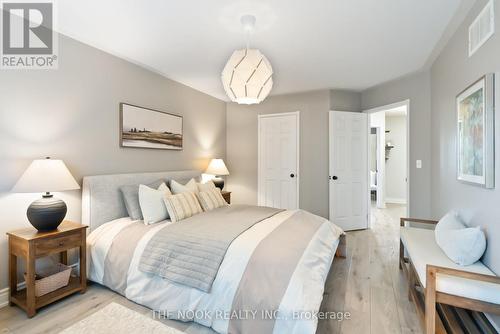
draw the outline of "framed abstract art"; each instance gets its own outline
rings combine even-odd
[[[494,74],[487,74],[471,85],[458,95],[456,99],[457,115],[457,178],[461,181],[489,188],[494,188]]]

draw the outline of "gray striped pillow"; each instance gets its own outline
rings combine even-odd
[[[204,211],[209,211],[222,206],[228,205],[222,196],[221,191],[219,188],[215,188],[210,190],[204,191],[200,191],[197,195],[200,203]]]
[[[185,192],[174,195],[166,195],[163,199],[172,222],[176,222],[190,217],[203,212],[199,202],[196,196],[193,192]]]

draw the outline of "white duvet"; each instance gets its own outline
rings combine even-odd
[[[293,211],[284,211],[255,225],[235,239],[229,248],[217,274],[210,293],[206,293],[196,289],[176,284],[156,276],[138,271],[140,257],[147,243],[156,232],[171,222],[167,221],[155,224],[142,236],[136,246],[127,272],[126,287],[123,293],[126,298],[155,310],[167,312],[171,315],[179,310],[191,310],[195,317],[191,320],[211,328],[220,333],[227,333],[230,313],[234,295],[249,259],[259,242],[295,212]],[[279,306],[279,312],[304,311],[313,314],[318,311],[323,297],[324,286],[342,231],[332,223],[327,222],[318,229],[299,261]],[[128,225],[141,223],[128,218],[121,218],[102,225],[93,231],[87,238],[89,258],[89,279],[103,285],[106,257],[116,236]],[[294,334],[315,333],[318,319],[314,317],[306,319],[276,319],[273,333]],[[211,316],[199,316],[207,313]]]

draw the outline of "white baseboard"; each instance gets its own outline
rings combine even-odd
[[[2,308],[8,305],[9,303],[9,288],[5,288],[1,290],[0,291],[0,308]]]
[[[407,203],[406,199],[402,198],[394,198],[386,197],[385,199],[386,203],[399,204],[407,204]]]
[[[8,287],[1,290],[0,291],[0,308],[2,308],[8,305],[9,305],[9,297],[10,287],[9,289]],[[25,288],[25,282],[20,282],[22,283],[18,283],[17,288],[19,290]]]

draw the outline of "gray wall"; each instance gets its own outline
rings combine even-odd
[[[410,122],[409,136],[410,144],[409,178],[410,194],[409,202],[410,210],[410,215],[414,217],[426,218],[430,217],[431,213],[430,186],[431,188],[431,140],[430,135],[431,109],[430,76],[430,72],[422,72],[380,85],[362,92],[362,109],[365,110],[382,106],[409,99],[410,101],[410,108],[409,112]],[[422,160],[422,169],[416,169],[415,161],[418,159]]]
[[[30,202],[39,196],[35,194],[9,194],[11,187],[33,159],[49,156],[64,160],[72,173],[79,181],[85,175],[111,173],[189,169],[204,169],[211,157],[225,157],[226,144],[225,103],[118,58],[61,35],[60,43],[59,70],[1,71],[0,80],[0,208],[2,219],[0,226],[0,289],[7,286],[7,256],[6,231],[27,226],[25,211]],[[184,151],[177,151],[119,148],[118,136],[119,102],[126,102],[184,115]],[[79,190],[59,194],[68,204],[68,218],[79,222],[81,214]]]
[[[264,114],[300,111],[300,207],[304,209],[324,217],[328,217],[328,112],[330,108],[348,111],[359,111],[360,101],[360,94],[343,91],[335,91],[324,90],[268,97],[264,102],[258,105],[247,106],[231,103],[227,104],[227,163],[231,174],[228,179],[228,189],[233,190],[232,199],[235,203],[242,203],[257,204],[257,114]]]
[[[500,75],[497,73],[496,82],[497,86],[495,151],[496,158],[495,165],[496,182],[495,189],[491,190],[462,183],[456,180],[456,117],[455,98],[462,90],[485,74],[491,72],[500,72],[500,35],[499,31],[469,59],[467,50],[468,36],[468,26],[488,1],[480,0],[475,5],[463,23],[446,46],[431,68],[432,108],[432,216],[439,217],[451,209],[458,209],[465,213],[470,224],[482,226],[486,233],[489,242],[484,261],[496,274],[500,274],[500,135],[500,102]],[[495,6],[497,22],[500,17],[500,7],[496,1]]]
[[[257,204],[257,114],[264,114],[300,111],[300,207],[320,215],[327,217],[328,213],[328,130],[329,90],[318,91],[268,97],[264,102],[258,105],[245,106],[232,103],[227,104],[227,156],[228,168],[231,174],[228,179],[228,188],[233,191],[232,200],[236,203]]]
[[[359,112],[362,110],[361,105],[361,93],[352,91],[340,90],[330,90],[330,110],[341,111],[350,111]]]

